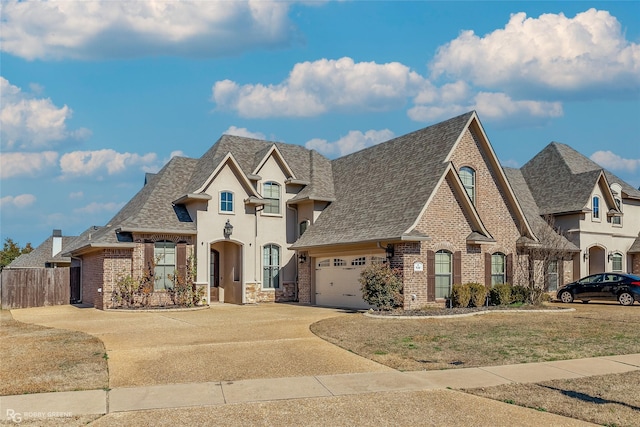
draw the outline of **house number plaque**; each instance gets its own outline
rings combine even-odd
[[[414,262],[414,272],[422,272],[423,270],[423,263],[421,262]]]

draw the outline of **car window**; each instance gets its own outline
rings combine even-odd
[[[598,283],[602,281],[602,274],[598,274],[594,275],[588,276],[578,281],[580,282],[577,283],[583,284]]]
[[[619,279],[618,275],[612,274],[606,274],[605,277],[605,282],[617,282]]]

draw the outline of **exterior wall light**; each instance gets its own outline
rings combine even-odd
[[[233,230],[233,227],[228,219],[227,220],[224,226],[224,231],[223,231],[225,238],[229,238],[232,234]]]
[[[305,263],[307,259],[306,254],[300,254],[298,257],[299,263],[301,264]]]

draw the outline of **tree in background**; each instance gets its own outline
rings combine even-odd
[[[15,242],[10,238],[6,238],[3,247],[2,251],[0,253],[0,271],[5,267],[10,264],[13,260],[22,254],[30,253],[33,249],[31,243],[27,243],[25,247],[21,248],[19,244]]]

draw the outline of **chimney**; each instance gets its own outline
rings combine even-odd
[[[62,250],[62,233],[60,229],[54,229],[53,232],[52,237],[53,235],[52,244],[52,257],[54,257],[59,254]]]

